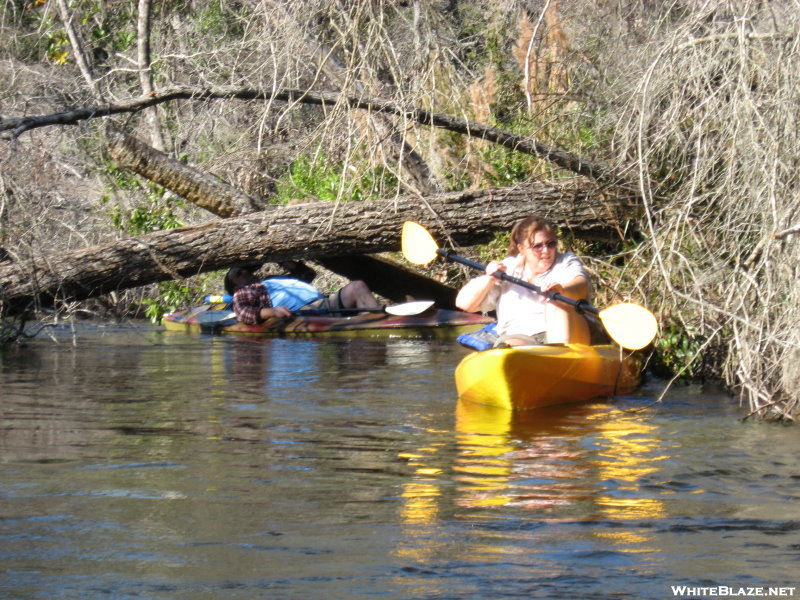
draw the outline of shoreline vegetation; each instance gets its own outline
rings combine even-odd
[[[471,2],[467,0],[277,1],[194,0],[119,2],[48,0],[16,0],[0,10],[0,182],[0,338],[7,343],[69,315],[157,316],[220,290],[219,268],[199,260],[177,271],[161,250],[150,252],[163,272],[134,287],[125,263],[96,274],[103,296],[66,294],[75,272],[44,272],[59,260],[95,247],[148,243],[226,219],[273,218],[277,211],[311,220],[318,231],[337,227],[343,203],[359,202],[370,233],[339,239],[337,249],[399,260],[389,234],[394,212],[419,210],[463,254],[484,260],[498,256],[509,223],[468,224],[468,217],[431,211],[439,198],[542,186],[580,188],[580,194],[533,197],[531,207],[551,203],[570,249],[583,255],[596,281],[596,305],[635,300],[656,313],[661,329],[651,360],[660,375],[676,380],[719,379],[746,408],[746,417],[793,422],[800,413],[800,139],[800,12],[790,0],[766,3],[725,0],[709,3],[558,0]],[[333,267],[322,279],[333,287],[346,272],[312,235],[303,252],[217,243],[218,258],[274,262],[294,257]],[[570,227],[568,207],[586,203],[616,207],[612,217],[597,210],[600,228]],[[453,265],[438,265],[421,274],[456,288],[470,275]],[[150,151],[187,170],[178,181],[148,171]],[[120,133],[140,144],[128,161],[113,149]],[[23,309],[9,299],[25,285],[34,291]],[[206,188],[180,187],[204,174]],[[371,264],[386,277],[395,266]],[[55,307],[38,303],[49,294]]]

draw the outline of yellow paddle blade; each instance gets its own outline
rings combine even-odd
[[[421,265],[430,263],[436,258],[438,246],[433,238],[424,227],[417,223],[412,221],[406,221],[403,225],[402,230],[401,247],[403,256],[411,263]]]
[[[658,328],[655,317],[649,310],[635,303],[622,303],[611,306],[600,311],[598,316],[612,339],[624,348],[632,350],[639,350],[651,343],[657,334]]]

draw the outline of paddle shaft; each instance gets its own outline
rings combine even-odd
[[[594,316],[599,315],[599,310],[584,300],[575,300],[553,291],[543,292],[540,287],[523,280],[510,275],[502,271],[498,270],[491,275],[494,277],[521,286],[542,295],[551,300],[555,300],[572,306],[580,313],[584,314],[588,313]],[[485,271],[486,266],[479,263],[463,257],[450,251],[438,248],[436,252],[447,259],[464,265],[480,271]]]
[[[301,309],[291,314],[300,316],[307,315],[339,314],[370,313],[384,313],[396,316],[410,316],[420,314],[433,306],[434,302],[425,300],[423,301],[413,301],[400,304],[370,308],[355,307],[339,308],[327,308]]]
[[[386,312],[386,307],[379,307],[375,308],[346,308],[332,309],[328,308],[310,309],[302,309],[291,312],[292,316],[310,316],[330,314],[352,314],[365,312],[372,313],[382,313]]]

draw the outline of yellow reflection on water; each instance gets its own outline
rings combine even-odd
[[[227,349],[225,345],[215,339],[209,344],[210,362],[210,379],[211,383],[210,395],[215,402],[226,401],[230,395],[230,376],[228,366],[226,363],[226,353]]]
[[[458,481],[464,484],[459,489],[458,505],[467,507],[514,506],[530,510],[552,510],[590,499],[591,491],[586,485],[588,464],[583,457],[583,449],[575,441],[581,437],[574,424],[576,418],[580,424],[583,415],[596,409],[590,405],[554,407],[518,413],[460,401],[455,412],[459,446],[456,469],[460,474]]]
[[[620,414],[616,415],[604,415],[603,420],[597,420],[594,442],[605,449],[596,454],[594,461],[597,469],[597,481],[608,482],[606,492],[599,495],[594,500],[600,519],[627,521],[648,520],[662,518],[667,515],[665,503],[656,498],[643,496],[641,486],[643,478],[658,471],[660,462],[669,458],[668,445],[656,436],[655,428],[642,416]],[[594,531],[594,536],[606,543],[612,543],[617,551],[638,553],[651,551],[655,542],[653,536],[648,530],[631,527],[612,531]]]
[[[405,484],[402,495],[403,499],[402,520],[407,525],[434,524],[438,519],[440,489],[439,485],[433,482],[417,481],[412,481]]]
[[[667,512],[663,501],[642,489],[644,478],[658,471],[660,461],[668,459],[668,446],[645,416],[630,415],[609,409],[608,404],[586,404],[518,413],[461,401],[455,409],[456,450],[454,455],[429,447],[404,452],[402,456],[415,470],[403,487],[402,520],[408,527],[408,543],[400,544],[398,555],[424,564],[439,552],[431,532],[440,526],[441,513],[455,508],[481,511],[524,510],[541,520],[626,521],[621,527],[591,527],[584,530],[583,539],[620,552],[642,553],[654,551],[654,540],[648,529],[637,525],[637,521],[663,518]],[[481,555],[514,553],[517,545],[500,535],[494,544],[484,543],[463,552],[477,552]],[[442,484],[448,473],[455,488]],[[443,463],[444,459],[452,461],[451,472]],[[486,514],[476,513],[475,518],[487,518]]]
[[[512,413],[506,410],[458,401],[456,412],[456,426],[458,446],[458,452],[454,469],[454,481],[461,484],[458,488],[458,505],[466,507],[499,506],[507,504],[511,499],[509,487],[512,466],[509,454],[515,449],[510,443],[509,434]]]
[[[405,561],[418,564],[424,564],[432,560],[438,550],[430,532],[438,527],[440,520],[441,496],[441,481],[437,478],[441,473],[441,469],[431,464],[439,457],[436,447],[427,447],[424,451],[404,452],[400,454],[414,468],[412,477],[403,484],[401,495],[402,501],[400,515],[405,531],[401,539],[405,541],[396,548],[395,554]],[[424,578],[410,587],[422,586],[420,589],[428,589]],[[408,577],[403,577],[404,585],[409,585]]]
[[[595,501],[604,516],[613,519],[645,519],[662,517],[666,514],[664,503],[658,499],[641,497],[640,482],[644,477],[658,471],[658,463],[669,458],[664,442],[655,436],[655,427],[649,424],[644,417],[625,416],[615,419],[606,416],[596,424],[596,442],[606,447],[603,452],[598,453],[594,461],[598,471],[597,477],[601,481],[612,480],[621,494],[628,494],[630,497],[618,497],[607,494],[599,496]]]
[[[401,495],[403,500],[401,512],[402,521],[408,525],[432,524],[438,522],[439,510],[439,499],[441,495],[441,483],[438,479],[442,472],[442,468],[434,463],[439,459],[439,449],[436,445],[422,447],[413,452],[405,451],[398,455],[413,467],[413,476],[403,484]]]

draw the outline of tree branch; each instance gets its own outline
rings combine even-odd
[[[83,77],[96,100],[102,98],[84,50],[84,45],[80,35],[74,26],[73,21],[75,15],[70,13],[66,0],[58,0],[57,5],[69,40],[73,50],[73,54],[77,65]]]
[[[620,185],[625,183],[624,178],[609,166],[586,159],[567,151],[549,146],[530,138],[517,135],[505,130],[441,113],[436,113],[416,107],[403,107],[392,101],[376,98],[362,98],[331,93],[296,89],[269,90],[243,87],[224,86],[211,88],[198,88],[179,86],[154,91],[148,94],[122,103],[76,109],[71,111],[47,115],[6,119],[0,120],[0,131],[10,131],[13,139],[30,130],[55,125],[69,125],[92,119],[127,113],[135,113],[168,102],[179,100],[189,100],[198,102],[229,99],[296,102],[322,106],[332,106],[338,102],[346,104],[349,108],[368,110],[402,117],[428,126],[435,127],[490,141],[512,150],[536,156],[549,161],[562,168],[605,184]]]
[[[137,62],[140,84],[143,95],[150,95],[154,90],[151,63],[151,48],[150,44],[151,30],[151,0],[139,0],[138,5],[137,32]],[[165,145],[161,133],[158,112],[154,110],[148,113],[148,121],[153,146],[158,150],[164,150]]]
[[[800,232],[800,223],[795,225],[782,231],[776,233],[772,235],[772,239],[776,240],[784,238],[792,234]]]

